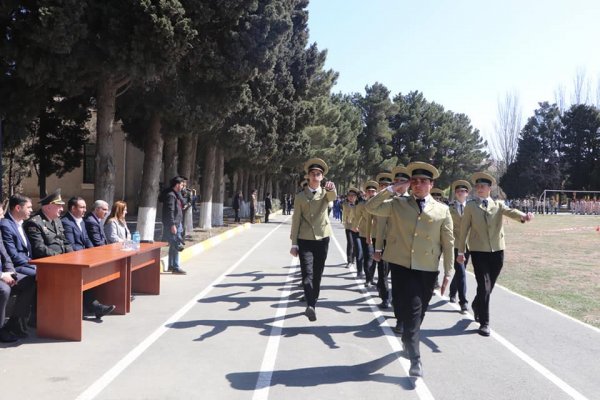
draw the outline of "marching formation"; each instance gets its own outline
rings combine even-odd
[[[413,162],[406,166],[397,166],[390,172],[380,172],[374,180],[368,180],[362,191],[355,187],[349,188],[340,212],[347,239],[347,268],[355,263],[358,279],[365,279],[365,288],[375,284],[375,272],[377,272],[377,289],[381,300],[380,309],[392,308],[397,322],[393,329],[401,338],[405,356],[410,359],[409,376],[423,377],[419,345],[421,325],[438,281],[441,259],[443,267],[443,277],[440,289],[442,296],[449,287],[450,302],[458,302],[463,315],[469,310],[466,295],[466,264],[471,257],[477,283],[477,293],[472,305],[475,320],[481,324],[477,332],[483,336],[490,336],[490,296],[503,265],[505,247],[503,225],[503,216],[525,223],[532,220],[533,214],[509,208],[503,202],[492,199],[490,195],[495,179],[487,173],[479,172],[472,175],[470,181],[460,179],[453,182],[450,188],[455,199],[447,204],[442,201],[442,191],[433,187],[440,174],[436,167],[424,162]],[[303,165],[308,183],[295,198],[291,232],[292,247],[289,253],[300,258],[304,295],[307,305],[305,313],[310,322],[317,320],[316,307],[331,234],[329,215],[330,203],[337,199],[335,183],[323,180],[329,168],[323,159],[312,158]],[[387,283],[391,274],[391,292]]]

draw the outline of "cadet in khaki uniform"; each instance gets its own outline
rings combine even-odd
[[[359,192],[358,188],[350,187],[346,195],[346,199],[342,205],[342,220],[345,230],[347,245],[346,252],[347,250],[347,263],[346,268],[349,268],[352,263],[356,262],[357,269],[362,267],[362,251],[357,233],[352,230],[352,222],[355,217],[355,213]]]
[[[327,164],[319,158],[314,158],[307,161],[304,165],[304,169],[309,178],[308,186],[301,192],[296,195],[294,202],[294,212],[292,218],[291,235],[292,247],[289,253],[295,257],[299,255],[301,268],[304,296],[307,303],[305,314],[310,321],[316,321],[315,305],[319,296],[321,279],[328,251],[329,238],[332,233],[330,222],[328,216],[328,204],[337,197],[334,183],[330,181],[325,184],[324,188],[321,187],[321,182],[328,170]]]
[[[362,250],[363,261],[362,270],[366,279],[365,284],[365,288],[373,284],[374,273],[373,254],[373,249],[371,235],[373,220],[373,215],[367,211],[365,206],[366,202],[364,201],[356,205],[355,216],[352,222],[352,231],[358,233],[359,238]],[[379,185],[376,181],[371,180],[366,182],[364,189],[367,201],[377,193]],[[357,277],[361,277],[360,271]]]
[[[460,234],[458,241],[458,255],[457,260],[460,264],[465,262],[465,257],[467,238],[477,283],[477,294],[472,304],[475,320],[481,324],[478,332],[484,336],[490,336],[489,321],[489,312],[490,296],[503,265],[505,243],[503,227],[503,215],[524,223],[533,219],[533,214],[529,213],[525,214],[518,210],[512,209],[499,202],[495,202],[490,196],[492,186],[496,181],[491,175],[481,172],[472,175],[471,180],[475,186],[477,199],[467,203],[461,223]]]
[[[373,256],[374,262],[377,267],[377,273],[378,277],[377,284],[378,293],[382,301],[379,306],[380,308],[385,309],[390,308],[390,294],[388,282],[389,270],[389,266],[387,262],[382,260],[381,254],[385,248],[385,239],[387,224],[387,217],[374,216],[372,230],[372,236],[374,252]],[[377,175],[375,180],[377,181],[379,190],[383,190],[384,189],[392,184],[394,177],[390,172],[382,172]]]
[[[444,268],[445,272],[442,291],[447,287],[453,264],[453,225],[448,206],[434,200],[430,195],[434,180],[440,175],[437,169],[429,164],[421,162],[413,162],[406,167],[411,178],[410,185],[413,194],[408,197],[394,197],[392,186],[383,190],[368,202],[367,209],[374,214],[388,217],[387,246],[382,258],[389,262],[392,275],[392,289],[398,293],[399,314],[404,328],[402,341],[411,363],[409,376],[423,376],[419,347],[420,327],[433,292],[434,283],[437,279],[440,256],[444,254]],[[398,185],[407,187],[408,183]]]
[[[468,302],[466,298],[466,266],[470,257],[468,243],[465,250],[465,260],[462,264],[457,261],[458,255],[458,240],[460,236],[461,221],[465,210],[467,198],[471,190],[471,186],[469,182],[465,180],[457,180],[452,183],[451,187],[454,194],[454,201],[449,205],[451,215],[453,220],[455,243],[454,253],[455,257],[454,268],[455,272],[450,287],[449,294],[451,303],[455,303],[458,292],[459,303],[461,310],[461,314],[466,314],[468,307]]]
[[[444,197],[443,199],[444,194],[442,190],[438,188],[433,188],[430,193],[431,195],[435,200],[443,203],[444,201]]]

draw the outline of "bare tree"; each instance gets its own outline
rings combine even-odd
[[[595,106],[598,108],[600,108],[600,75],[598,75],[596,79],[596,83],[595,100]]]
[[[566,91],[565,86],[561,84],[555,89],[554,94],[554,99],[561,113],[565,111],[567,107],[566,100]]]
[[[515,160],[517,152],[519,135],[522,125],[522,110],[518,93],[515,91],[506,93],[503,99],[498,99],[498,109],[497,120],[495,124],[495,134],[492,138],[491,143],[492,151],[498,162],[498,175],[502,176],[510,164]]]
[[[576,72],[575,76],[573,79],[573,91],[571,99],[571,104],[586,104],[589,102],[590,94],[590,87],[591,85],[587,76],[585,68],[579,67]]]

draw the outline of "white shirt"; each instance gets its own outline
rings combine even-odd
[[[82,232],[83,232],[83,228],[82,223],[83,225],[83,219],[81,218],[77,218],[73,216],[74,215],[70,213],[72,217],[73,217],[76,222],[76,224],[80,230]]]

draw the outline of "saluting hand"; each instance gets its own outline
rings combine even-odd
[[[397,182],[393,184],[393,190],[399,194],[404,193],[406,192],[410,185],[410,181],[406,181],[404,182]]]
[[[335,190],[335,184],[331,181],[327,181],[324,186],[325,190],[330,191]]]

